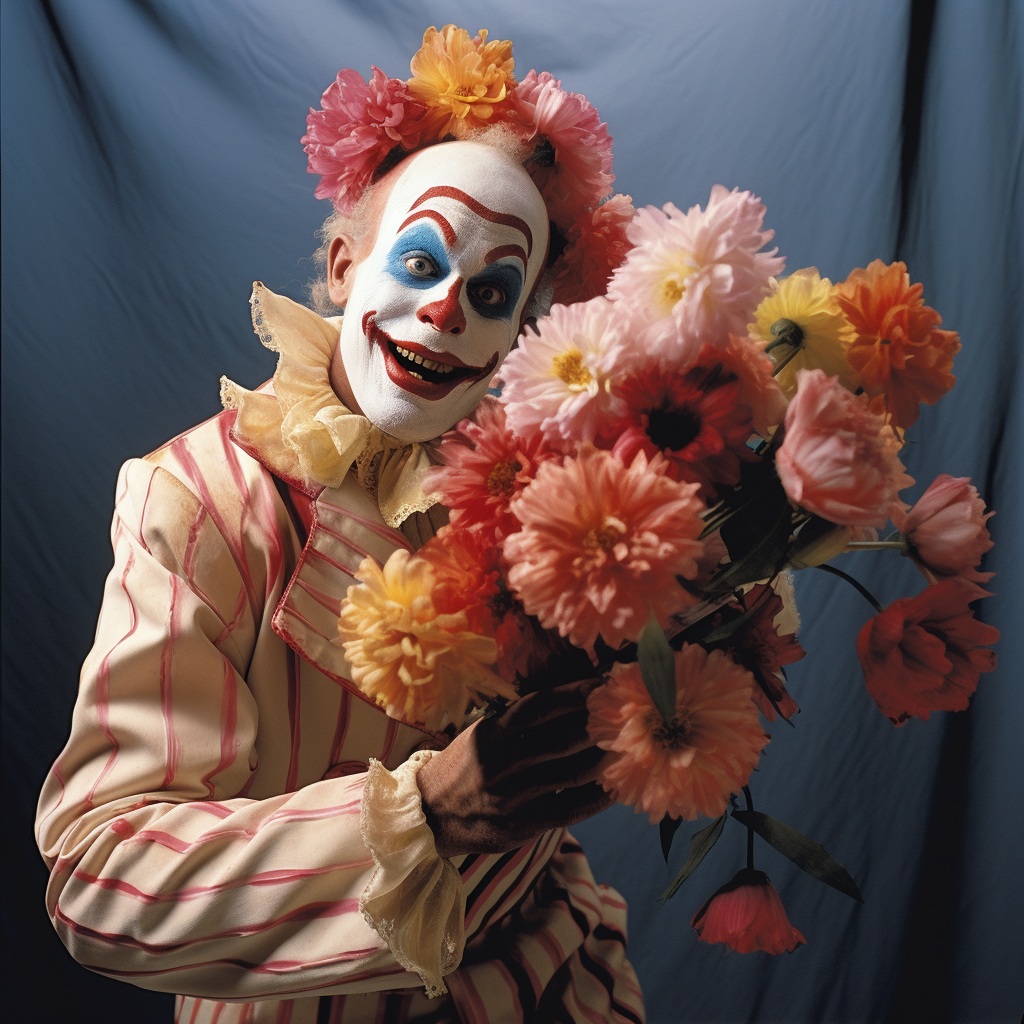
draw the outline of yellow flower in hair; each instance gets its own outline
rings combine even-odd
[[[466,30],[450,24],[439,30],[431,26],[424,34],[422,47],[413,57],[411,63],[412,76],[407,83],[411,93],[429,108],[425,121],[426,133],[440,139],[447,135],[463,138],[473,129],[492,123],[496,113],[495,106],[503,102],[516,84],[512,74],[514,66],[511,40],[487,42],[487,30],[482,30],[472,40]]]
[[[495,639],[475,632],[479,582],[467,571],[464,579],[455,579],[459,570],[436,544],[413,556],[401,548],[392,554],[382,569],[370,557],[364,560],[355,576],[362,582],[351,587],[341,606],[338,629],[355,685],[394,718],[438,732],[450,723],[462,726],[468,707],[497,694],[514,699],[517,691],[491,670],[499,655]]]
[[[756,323],[750,326],[750,333],[765,343],[776,365],[785,364],[776,377],[784,392],[791,395],[796,389],[796,372],[800,369],[820,369],[830,376],[839,376],[842,385],[855,392],[860,386],[860,379],[847,360],[847,353],[854,337],[853,330],[834,298],[833,287],[829,279],[820,277],[816,268],[806,268],[798,271],[774,284],[772,293],[761,302],[756,311]]]

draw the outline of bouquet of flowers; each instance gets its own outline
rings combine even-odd
[[[977,569],[990,544],[984,503],[969,480],[940,475],[912,508],[898,496],[912,481],[899,456],[922,403],[933,404],[953,387],[952,362],[961,345],[899,263],[874,262],[835,285],[811,267],[787,276],[763,226],[765,207],[751,193],[715,186],[706,207],[629,210],[626,239],[604,249],[606,294],[552,309],[501,366],[502,391],[444,437],[424,486],[451,509],[450,523],[415,554],[399,549],[383,567],[367,559],[341,608],[339,633],[357,685],[391,714],[451,736],[474,716],[534,688],[598,674],[606,680],[588,698],[590,736],[606,752],[601,784],[660,824],[665,855],[681,820],[713,819],[692,837],[689,857],[663,897],[670,897],[716,842],[730,813],[748,829],[748,866],[703,906],[692,921],[701,940],[778,953],[803,943],[766,876],[752,868],[753,836],[759,835],[814,876],[860,900],[854,879],[820,845],[753,807],[748,781],[769,738],[763,724],[799,711],[786,687],[785,666],[802,658],[790,571],[816,566],[852,583],[876,608],[856,641],[869,693],[894,726],[937,710],[964,710],[981,674],[995,668],[996,629],[976,620],[972,608],[992,574]],[[845,550],[897,551],[914,559],[928,585],[883,609],[859,583],[827,562]]]

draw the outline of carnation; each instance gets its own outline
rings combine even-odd
[[[669,202],[660,210],[649,206],[639,211],[628,233],[635,247],[612,277],[608,291],[609,298],[626,303],[644,326],[644,342],[652,353],[660,358],[686,364],[704,343],[723,344],[729,333],[743,335],[761,298],[768,292],[770,279],[784,268],[784,259],[760,250],[773,236],[773,231],[761,229],[766,207],[749,192],[729,191],[717,184],[712,190],[706,211],[694,205],[685,214]]]
[[[552,461],[542,463],[533,482],[510,504],[523,529],[504,540],[503,553],[510,566],[507,580],[529,614],[537,616],[545,628],[554,628],[577,647],[592,650],[599,635],[613,648],[636,638],[652,616],[665,628],[670,617],[696,601],[677,581],[677,575],[691,580],[697,575],[703,505],[696,496],[697,485],[677,482],[668,475],[666,462],[660,455],[649,461],[641,451],[628,466],[608,452],[584,446],[576,457],[559,464]]]

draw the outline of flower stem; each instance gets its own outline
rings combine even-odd
[[[782,360],[779,364],[775,366],[772,372],[773,377],[778,375],[781,371],[801,350],[802,346],[796,346],[793,351]]]
[[[814,567],[843,579],[849,583],[873,606],[877,613],[881,613],[883,608],[874,596],[858,581],[841,570],[826,564],[822,564]]]
[[[748,825],[747,830],[747,868],[750,872],[754,870],[753,852],[754,842],[754,833],[753,828]],[[743,789],[748,811],[754,811],[751,791],[748,785],[744,785]]]
[[[899,540],[865,541],[852,541],[847,544],[845,551],[860,550],[891,549],[899,550],[904,553],[907,551],[907,545],[905,540],[901,539]]]

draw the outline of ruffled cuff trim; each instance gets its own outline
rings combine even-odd
[[[451,863],[437,855],[434,838],[423,813],[416,775],[436,751],[425,750],[415,753],[393,773],[371,758],[363,796],[360,823],[361,835],[375,862],[375,870],[358,904],[368,924],[387,942],[401,966],[421,976],[429,998],[448,993],[442,978],[460,966],[465,943],[464,928],[465,898],[459,874]]]

